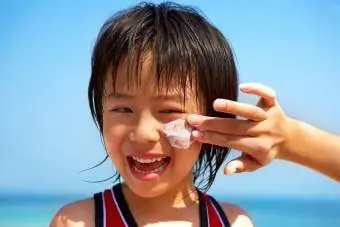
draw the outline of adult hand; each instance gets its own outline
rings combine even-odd
[[[214,101],[213,106],[216,111],[232,114],[244,118],[242,119],[237,119],[210,117],[201,115],[188,115],[188,123],[198,129],[192,132],[194,139],[200,142],[227,147],[243,152],[241,156],[229,162],[226,166],[224,172],[226,174],[232,174],[237,172],[254,171],[270,163],[274,158],[278,158],[285,142],[285,134],[288,129],[286,128],[288,120],[277,101],[275,93],[272,89],[261,84],[255,83],[240,84],[240,90],[245,93],[260,96],[257,106],[228,100],[218,99]]]

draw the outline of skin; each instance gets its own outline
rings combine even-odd
[[[221,119],[208,117],[200,115],[188,115],[188,123],[196,127],[205,133],[192,132],[196,140],[202,142],[209,143],[232,148],[241,151],[242,155],[238,158],[228,163],[225,168],[225,174],[230,175],[235,173],[248,172],[254,171],[268,164],[275,159],[279,159],[296,163],[304,166],[327,176],[339,182],[340,182],[340,137],[326,132],[306,123],[289,118],[280,107],[274,91],[270,88],[258,83],[247,83],[240,86],[241,91],[245,93],[260,96],[257,106],[226,100],[216,100],[213,104],[215,110],[236,115],[244,118],[243,120],[237,119]]]
[[[196,141],[189,149],[185,150],[171,147],[162,133],[163,124],[175,119],[185,119],[190,114],[204,114],[200,105],[196,103],[189,85],[187,88],[186,105],[184,106],[180,99],[177,99],[178,95],[175,84],[169,84],[172,88],[165,98],[163,91],[158,92],[155,88],[155,74],[152,70],[152,56],[148,55],[142,65],[140,87],[132,83],[128,90],[125,84],[126,67],[124,62],[119,68],[117,74],[116,89],[114,93],[110,74],[111,70],[109,67],[105,86],[106,96],[103,101],[103,136],[106,148],[111,160],[120,174],[124,178],[123,191],[124,196],[135,219],[139,226],[199,226],[198,197],[193,180],[192,169],[198,158],[202,143]],[[146,154],[159,154],[171,157],[171,161],[165,172],[155,180],[147,182],[139,180],[133,176],[126,159],[127,155],[137,156]],[[60,209],[51,223],[52,227],[94,226],[94,205],[93,199],[87,199],[67,205]],[[249,227],[253,226],[251,219],[240,207],[227,203],[220,203],[233,227]],[[146,209],[145,204],[148,204]]]
[[[94,209],[94,203],[92,199],[86,199],[69,204],[60,209],[51,222],[50,227],[94,227],[94,215],[93,217]],[[221,203],[221,205],[228,217],[230,223],[232,227],[241,227],[254,226],[246,212],[239,207],[232,204],[225,203]],[[176,216],[177,221],[170,221],[166,223],[151,224],[147,226],[198,226],[196,222],[196,224],[189,223],[183,215],[179,216]],[[183,211],[179,210],[176,214],[179,214]],[[189,212],[185,212],[186,214]]]

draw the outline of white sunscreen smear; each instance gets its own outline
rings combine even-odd
[[[176,119],[178,120],[171,121],[165,124],[164,125],[163,131],[165,134],[171,146],[177,148],[184,149],[188,149],[192,144],[194,140],[192,139],[191,134],[191,133],[193,129],[184,119]]]

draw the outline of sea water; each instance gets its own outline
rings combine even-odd
[[[263,198],[233,198],[229,199],[216,196],[217,200],[231,202],[237,204],[247,211],[252,218],[255,226],[262,227],[299,227],[303,226],[314,227],[324,226],[331,227],[340,227],[340,199],[315,199]],[[79,198],[65,197],[41,197],[37,196],[31,197],[20,196],[17,198],[8,199],[4,198],[0,199],[0,227],[44,227],[49,226],[50,221],[61,206]]]

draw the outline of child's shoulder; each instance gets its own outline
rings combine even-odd
[[[234,204],[223,202],[218,202],[225,213],[227,217],[231,227],[252,227],[254,226],[252,221],[250,217],[245,210],[244,210],[240,207]]]
[[[59,210],[54,217],[50,224],[50,227],[76,227],[93,226],[94,220],[94,199],[92,198],[87,198],[89,199],[80,200],[66,205],[59,209]]]

